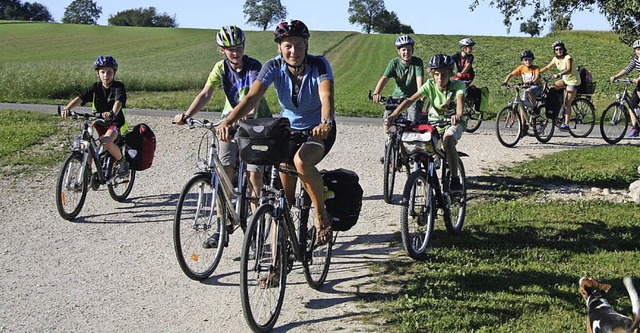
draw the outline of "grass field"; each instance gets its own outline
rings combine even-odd
[[[214,44],[215,31],[203,29],[176,29],[70,25],[53,23],[0,23],[0,60],[0,102],[64,103],[93,82],[96,78],[90,65],[98,54],[112,54],[121,63],[117,79],[126,83],[130,96],[128,103],[131,108],[185,109],[202,87],[214,62],[222,58]],[[594,98],[598,109],[603,109],[612,99],[617,87],[608,84],[608,78],[627,65],[633,50],[619,42],[613,33],[576,31],[540,38],[472,36],[478,44],[474,51],[476,58],[476,85],[490,87],[491,94],[490,112],[495,113],[512,96],[499,90],[498,86],[508,72],[519,64],[519,52],[527,48],[536,53],[536,63],[542,67],[552,58],[551,43],[558,39],[565,41],[570,53],[579,64],[589,68],[599,85]],[[395,35],[369,35],[352,32],[311,31],[310,54],[324,54],[331,62],[335,77],[337,110],[340,115],[378,117],[382,112],[381,107],[371,104],[367,97],[368,91],[374,88],[389,60],[396,55],[393,45]],[[464,36],[454,35],[414,35],[416,42],[416,55],[426,61],[435,53],[453,53],[457,51],[457,41]],[[247,54],[263,62],[277,54],[271,31],[247,31]],[[221,94],[216,94],[206,109],[217,110],[223,105]],[[267,98],[273,111],[278,109],[274,91],[270,90]],[[390,93],[393,84],[389,84],[384,94]]]

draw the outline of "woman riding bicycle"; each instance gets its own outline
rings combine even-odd
[[[631,59],[628,65],[622,70],[610,78],[610,82],[614,83],[613,82],[622,76],[627,75],[635,68],[640,75],[640,40],[636,40],[632,45],[634,49],[634,55]],[[637,137],[640,133],[640,126],[635,112],[629,112],[632,124],[632,127],[626,137]],[[640,79],[637,78],[632,81],[637,84],[634,90],[634,93],[630,94],[632,105],[637,110],[639,106],[640,98]]]
[[[224,55],[225,59],[218,61],[214,66],[203,89],[195,98],[186,112],[178,114],[174,117],[174,122],[179,125],[184,125],[184,119],[192,117],[202,109],[210,100],[216,87],[220,88],[225,94],[225,105],[222,111],[222,118],[226,117],[231,111],[245,96],[249,90],[250,86],[256,78],[262,66],[259,61],[244,54],[246,37],[242,29],[233,26],[223,26],[216,35],[216,42],[219,47],[219,51]],[[234,142],[218,142],[218,153],[225,171],[229,179],[233,178],[234,171],[238,163],[238,145]],[[247,165],[251,186],[254,192],[253,197],[257,197],[259,189],[263,186],[262,169],[254,165]],[[261,99],[258,105],[249,112],[244,118],[265,118],[272,116],[265,99]],[[202,245],[208,248],[216,248],[220,233],[215,233]],[[252,210],[256,209],[256,204],[251,202]]]
[[[412,104],[424,97],[426,97],[430,103],[428,114],[428,119],[443,119],[446,111],[456,111],[451,117],[451,125],[442,128],[438,128],[438,132],[442,135],[444,148],[447,156],[447,161],[450,167],[451,173],[450,191],[455,192],[459,192],[463,190],[458,173],[458,156],[456,146],[466,128],[466,120],[462,117],[465,88],[465,84],[461,81],[453,80],[455,62],[452,57],[444,54],[437,54],[432,57],[428,64],[432,78],[428,79],[425,83],[413,96],[401,103],[389,117],[391,119],[402,112]]]
[[[245,97],[216,129],[221,140],[230,140],[229,131],[232,124],[246,115],[258,104],[270,85],[274,84],[282,112],[281,116],[288,118],[294,131],[310,131],[310,135],[302,140],[291,141],[289,148],[290,156],[286,164],[294,166],[305,189],[309,194],[316,210],[318,238],[318,243],[327,243],[331,237],[331,224],[324,205],[324,187],[322,178],[316,166],[330,150],[336,137],[333,73],[328,61],[322,56],[308,55],[308,40],[310,36],[308,28],[302,21],[294,20],[279,23],[274,32],[274,40],[277,44],[280,55],[267,61]],[[281,174],[281,179],[288,202],[293,203],[297,178],[290,175]]]
[[[69,115],[71,109],[78,106],[84,106],[86,103],[91,102],[93,111],[100,113],[97,118],[105,121],[97,121],[92,125],[100,136],[100,140],[104,147],[119,164],[119,174],[125,174],[129,172],[128,164],[117,144],[115,142],[119,135],[123,134],[127,131],[128,123],[125,118],[125,111],[127,96],[125,86],[122,82],[114,80],[118,67],[118,62],[111,56],[99,56],[92,65],[99,80],[86,89],[84,93],[70,101],[63,109],[61,115],[65,120]]]
[[[574,61],[571,55],[567,54],[567,50],[564,43],[561,41],[556,41],[551,45],[555,55],[552,59],[549,64],[544,67],[540,70],[541,74],[555,66],[559,72],[553,75],[554,78],[561,78],[560,80],[556,81],[552,89],[565,89],[566,91],[563,108],[564,110],[564,118],[563,123],[560,127],[560,130],[567,131],[569,130],[569,124],[571,117],[571,105],[577,94],[578,86],[580,86],[581,82],[580,76],[577,70],[577,66]]]

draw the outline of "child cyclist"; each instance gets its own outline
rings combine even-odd
[[[562,78],[554,83],[554,89],[565,89],[566,91],[563,109],[565,110],[563,123],[560,128],[561,131],[569,131],[569,123],[571,115],[571,105],[573,100],[577,94],[578,87],[581,83],[580,75],[577,70],[577,67],[571,55],[567,54],[567,50],[564,43],[561,41],[555,41],[552,45],[552,49],[554,53],[554,57],[549,64],[544,67],[540,70],[541,74],[555,66],[559,73],[553,75],[554,78]]]
[[[178,114],[173,118],[176,124],[183,125],[185,118],[193,117],[197,113],[209,102],[216,87],[224,92],[226,100],[222,114],[222,118],[226,118],[233,109],[246,95],[252,83],[256,78],[262,66],[260,62],[244,54],[245,40],[245,34],[240,28],[233,26],[223,26],[216,35],[216,40],[220,52],[225,55],[225,59],[218,61],[214,66],[203,89],[195,98],[186,112]],[[220,159],[229,179],[233,179],[233,174],[238,162],[238,146],[236,142],[220,140],[218,146]],[[250,182],[254,191],[258,191],[263,186],[262,171],[257,165],[247,165]],[[243,118],[272,117],[265,99],[261,99],[257,107],[251,110],[249,114]],[[206,248],[217,248],[220,232],[215,232],[203,245]],[[252,209],[256,208],[255,203],[251,203]],[[255,192],[253,197],[258,197]]]
[[[630,73],[634,68],[638,71],[640,76],[640,40],[636,40],[632,46],[634,50],[634,55],[627,66],[622,70],[610,78],[610,82],[612,83],[619,78]],[[632,105],[637,111],[640,106],[638,103],[640,102],[640,78],[635,78],[637,79],[633,79],[633,83],[637,83],[633,93],[630,94]],[[639,127],[637,116],[635,112],[629,112],[632,123],[632,127],[626,137],[637,137],[640,133],[640,125]]]
[[[460,51],[452,55],[454,61],[456,65],[456,73],[453,79],[463,81],[468,87],[475,77],[475,72],[473,68],[474,55],[472,54],[474,45],[477,44],[470,38],[462,38],[459,42]]]
[[[91,102],[93,111],[98,113],[97,118],[105,121],[97,121],[92,125],[100,136],[100,140],[104,147],[116,160],[119,165],[118,173],[123,175],[129,173],[128,164],[121,151],[115,142],[119,135],[123,134],[127,131],[128,123],[125,117],[125,111],[127,96],[125,86],[122,82],[114,80],[118,67],[117,61],[111,56],[99,56],[95,61],[93,66],[99,81],[87,88],[84,93],[70,101],[63,109],[61,116],[66,119],[69,115],[72,108]]]
[[[413,56],[415,41],[408,35],[403,35],[396,38],[395,44],[398,56],[390,60],[387,67],[378,82],[372,94],[372,99],[374,103],[379,103],[382,91],[391,78],[395,79],[396,86],[392,93],[392,97],[397,98],[407,98],[413,95],[423,83],[424,75],[424,64],[421,58]],[[416,120],[422,109],[422,101],[418,101],[408,110],[408,119],[412,121]],[[383,118],[386,119],[390,112],[386,109]],[[387,127],[385,121],[384,132],[386,135]]]
[[[525,50],[520,53],[520,57],[522,64],[507,75],[503,82],[502,86],[507,86],[510,79],[514,76],[521,76],[522,82],[529,85],[527,89],[524,92],[522,97],[523,101],[531,106],[534,111],[537,105],[536,98],[540,95],[542,91],[540,79],[540,68],[532,63],[535,58],[533,52],[529,50]],[[526,118],[524,113],[521,109],[521,117],[524,124]]]
[[[401,113],[412,104],[424,97],[428,100],[429,104],[428,115],[428,119],[444,119],[444,111],[456,111],[451,117],[451,125],[442,128],[438,128],[438,132],[442,135],[443,141],[443,146],[447,154],[447,161],[451,169],[450,191],[455,192],[463,191],[458,172],[458,156],[456,146],[466,128],[466,122],[463,116],[463,106],[465,90],[465,84],[461,81],[453,80],[455,63],[452,57],[444,54],[437,54],[431,58],[428,65],[432,78],[427,79],[424,85],[413,95],[398,106],[389,117],[391,119]]]

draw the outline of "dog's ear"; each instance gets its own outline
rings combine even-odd
[[[599,284],[599,289],[606,293],[607,292],[611,289],[611,285],[609,284]]]

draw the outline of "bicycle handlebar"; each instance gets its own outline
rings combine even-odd
[[[618,78],[613,81],[613,83],[618,83],[629,84],[633,84],[633,80],[628,78]]]
[[[403,97],[397,98],[390,96],[387,97],[381,96],[379,101],[378,104],[379,104],[387,106],[397,106],[403,102],[403,101],[407,99]],[[373,96],[370,89],[369,91],[368,98],[369,100],[373,100]]]
[[[91,118],[96,118],[99,113],[100,115],[100,112],[85,113],[77,112],[72,110],[68,110],[70,115],[73,120],[80,118],[78,117]],[[57,109],[57,113],[60,117],[62,114],[62,110],[60,106],[58,106]]]

